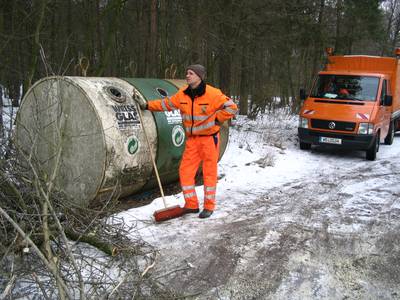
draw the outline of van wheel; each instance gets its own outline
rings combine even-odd
[[[384,143],[387,145],[391,145],[393,142],[395,132],[394,127],[394,122],[392,121],[391,120],[388,133],[386,137],[385,138]]]
[[[378,132],[376,136],[372,146],[366,151],[366,159],[372,161],[376,159],[376,155],[379,150],[380,137],[380,133]]]
[[[311,149],[311,144],[309,143],[300,142],[300,149],[303,150],[307,150]]]

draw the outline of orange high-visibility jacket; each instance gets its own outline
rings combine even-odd
[[[218,122],[221,123],[233,117],[237,111],[237,105],[229,98],[220,91],[220,90],[209,85],[206,85],[204,94],[200,96],[196,96],[193,102],[189,95],[185,94],[186,87],[179,90],[176,94],[169,98],[167,97],[163,99],[148,102],[148,109],[152,111],[169,111],[178,109],[180,110],[183,123],[185,130],[187,136],[198,135],[211,135],[217,133],[220,128]]]

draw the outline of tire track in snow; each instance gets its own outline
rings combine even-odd
[[[400,206],[399,200],[400,188],[393,187],[398,181],[399,163],[383,160],[367,164],[359,163],[350,173],[348,168],[331,168],[329,172],[325,170],[266,191],[264,195],[256,197],[256,193],[247,193],[254,201],[247,201],[236,209],[231,210],[225,219],[216,218],[202,224],[195,237],[189,237],[197,242],[184,246],[188,254],[185,259],[196,263],[194,267],[186,272],[184,281],[180,275],[170,279],[176,289],[188,293],[201,292],[197,299],[208,299],[216,297],[223,299],[276,299],[329,298],[333,299],[354,298],[394,298],[400,295],[400,252],[399,248]],[[200,258],[198,248],[202,253]]]

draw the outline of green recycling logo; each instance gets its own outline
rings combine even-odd
[[[138,151],[139,147],[139,143],[138,139],[134,136],[128,138],[127,149],[129,154],[133,155],[134,154]]]
[[[178,147],[182,146],[185,140],[185,134],[184,130],[181,125],[176,125],[172,130],[172,141],[174,145],[174,146]]]

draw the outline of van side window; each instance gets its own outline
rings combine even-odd
[[[384,105],[383,104],[384,99],[387,94],[387,80],[384,80],[382,86],[382,88],[380,100],[380,105]]]

